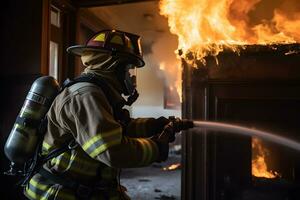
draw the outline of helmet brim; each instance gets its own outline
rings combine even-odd
[[[81,56],[87,51],[93,51],[105,53],[111,54],[112,52],[113,51],[109,50],[99,47],[88,47],[84,45],[76,45],[68,48],[67,47],[67,52],[76,56]],[[117,51],[115,52],[119,57],[129,58],[129,62],[137,67],[142,67],[146,64],[145,63],[142,59],[137,56],[130,53]]]

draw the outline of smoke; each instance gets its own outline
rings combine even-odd
[[[168,32],[164,32],[160,34],[152,45],[152,53],[148,56],[154,61],[157,75],[163,79],[165,83],[165,99],[172,101],[173,105],[175,103],[178,108],[181,100],[181,63],[180,59],[176,56],[175,51],[178,45],[177,37],[174,35],[172,35]]]

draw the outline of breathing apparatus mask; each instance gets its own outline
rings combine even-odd
[[[125,105],[131,106],[130,105],[135,102],[139,95],[136,88],[137,86],[137,69],[135,65],[131,64],[127,64],[125,65],[127,66],[123,67],[123,71],[117,71],[118,78],[123,87],[122,89],[123,93],[123,95],[127,97],[127,102],[126,100]]]
[[[129,95],[133,93],[136,89],[137,85],[136,80],[137,82],[137,68],[130,64],[126,66],[126,69],[124,77],[124,82],[125,88],[124,95]]]

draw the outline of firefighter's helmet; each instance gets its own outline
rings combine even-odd
[[[102,30],[94,35],[87,41],[85,45],[80,45],[72,46],[67,49],[67,52],[80,56],[83,55],[83,51],[96,51],[105,52],[121,56],[127,57],[129,60],[129,62],[137,67],[143,67],[145,64],[142,57],[142,51],[140,43],[140,36],[134,34],[121,31],[117,30]]]

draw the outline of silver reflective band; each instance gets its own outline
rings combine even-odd
[[[45,104],[47,100],[48,99],[44,97],[35,93],[31,92],[29,92],[26,98],[26,99],[34,102],[40,104],[45,105]]]

